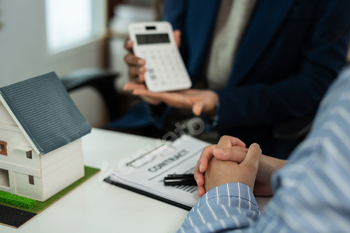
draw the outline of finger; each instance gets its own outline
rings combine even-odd
[[[198,186],[198,196],[201,197],[205,194],[206,191],[205,190],[204,186]]]
[[[154,93],[150,92],[147,90],[135,90],[134,95],[145,96],[156,98],[160,99],[160,100],[168,105],[168,106],[183,109],[183,108],[187,109],[191,109],[192,105],[188,97],[184,95],[180,92],[160,92]]]
[[[161,103],[163,101],[159,98],[152,97],[152,93],[147,90],[146,87],[142,87],[144,88],[137,88],[133,90],[132,89],[132,94],[138,96],[148,103],[152,105],[157,105]],[[142,94],[143,93],[145,94]]]
[[[127,64],[129,66],[136,66],[140,67],[145,65],[145,60],[142,59],[138,57],[131,53],[128,53],[124,58],[124,60]]]
[[[150,97],[140,96],[143,100],[152,105],[158,105],[162,102],[158,99],[152,98]]]
[[[246,156],[244,160],[241,164],[255,170],[256,171],[258,170],[260,159],[262,152],[259,145],[256,143],[252,143],[249,148]]]
[[[140,74],[144,74],[146,72],[146,68],[144,67],[133,66],[129,67],[129,77],[134,78],[139,78]]]
[[[180,91],[175,91],[177,92],[167,92],[163,93],[162,98],[163,101],[168,105],[172,107],[183,109],[192,109],[192,108],[194,101],[192,101],[190,96],[187,96],[184,92]]]
[[[129,82],[124,86],[124,90],[129,91],[133,91],[137,89],[146,89],[144,90],[148,91],[145,85],[143,84],[141,84]],[[157,105],[161,103],[162,102],[158,99],[150,97],[144,96],[140,96],[143,100],[152,105]]]
[[[198,160],[195,168],[194,175],[194,179],[195,179],[198,186],[203,186],[204,184],[204,173],[203,173],[199,170],[200,160]]]
[[[245,147],[246,145],[239,139],[235,137],[225,135],[221,137],[218,143],[218,148],[226,148],[234,146],[238,146]]]
[[[199,171],[202,173],[204,173],[206,170],[208,166],[209,161],[214,157],[213,152],[213,151],[216,147],[216,145],[213,145],[205,147],[202,153],[198,162],[199,162]]]
[[[140,89],[136,90],[135,90],[133,94],[135,95],[144,96],[155,98],[160,100],[165,103],[169,106],[177,108],[189,108],[191,107],[188,102],[186,98],[176,93],[170,92],[160,92],[154,93],[147,90],[143,90]]]
[[[181,31],[179,30],[175,30],[174,33],[175,43],[176,41],[177,47],[180,47],[181,41]]]
[[[153,93],[151,92],[147,89],[146,88],[144,89],[138,88],[140,89],[134,89],[132,93],[132,94],[140,97],[147,102],[153,105],[157,105],[163,102],[162,94],[160,93]]]
[[[200,115],[204,107],[204,103],[200,101],[198,102],[197,102],[193,105],[192,110],[195,115],[198,116]]]
[[[214,157],[220,160],[229,161],[233,161],[237,163],[241,163],[243,161],[247,154],[248,149],[246,148],[235,146],[237,147],[225,148],[215,148],[213,151],[213,153]]]
[[[134,89],[133,93],[134,95],[145,96],[153,98],[162,100],[164,98],[162,98],[164,93],[162,92],[154,93],[150,92],[147,88],[136,88],[138,89]]]
[[[133,46],[133,41],[129,39],[127,39],[124,44],[124,47],[127,51],[128,49],[128,52],[133,54],[133,48],[132,50]]]
[[[138,76],[138,78],[137,82],[140,83],[145,83],[145,71],[144,73],[140,73]]]
[[[202,153],[197,163],[194,174],[194,177],[196,181],[198,186],[204,186],[205,179],[204,178],[204,173],[207,168],[208,164],[210,160],[213,156],[211,152],[216,146],[217,145],[212,145],[204,148]],[[204,192],[202,195],[206,192],[204,190]],[[200,191],[199,194],[201,193]]]
[[[132,91],[138,89],[146,89],[146,86],[143,84],[141,84],[129,82],[130,83],[125,84],[124,89],[124,90],[128,91]]]

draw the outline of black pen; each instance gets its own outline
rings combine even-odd
[[[166,177],[164,177],[164,185],[167,186],[184,185],[197,185],[197,184],[194,178],[194,174],[170,174]]]

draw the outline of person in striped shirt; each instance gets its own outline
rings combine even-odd
[[[288,162],[263,155],[258,144],[253,144],[247,149],[242,141],[236,138],[225,136],[216,144],[205,148],[197,165],[195,175],[199,188],[198,194],[202,197],[187,215],[183,224],[177,232],[350,232],[350,65],[341,74],[328,90],[320,105],[312,128],[306,139],[293,151]],[[274,195],[265,207],[261,214],[254,195]]]

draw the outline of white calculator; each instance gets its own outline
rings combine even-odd
[[[134,23],[129,25],[129,33],[130,39],[134,42],[133,49],[135,55],[145,60],[146,64],[145,80],[148,90],[152,92],[163,92],[187,89],[191,87],[191,81],[176,44],[173,34],[172,26],[167,22],[150,22],[148,23]]]

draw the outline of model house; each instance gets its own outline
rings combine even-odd
[[[81,137],[91,132],[91,127],[79,111],[55,73],[51,72],[40,76],[0,88],[0,190],[31,198],[40,201],[44,201],[74,182],[84,176],[84,167]]]

